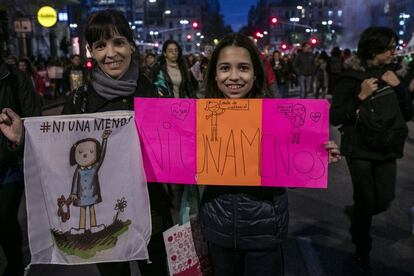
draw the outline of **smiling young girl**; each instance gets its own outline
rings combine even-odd
[[[209,243],[209,253],[212,258],[214,270],[214,275],[238,276],[243,275],[283,275],[284,271],[281,242],[286,238],[289,218],[287,194],[285,188],[257,187],[238,187],[208,186],[203,196],[200,212],[200,219],[204,235]],[[240,34],[229,34],[217,46],[212,55],[206,77],[206,98],[230,98],[234,99],[247,98],[264,98],[265,76],[257,48],[249,38]],[[325,145],[329,153],[329,158],[331,162],[339,161],[336,143],[330,142]]]

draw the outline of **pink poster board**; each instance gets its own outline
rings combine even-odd
[[[324,100],[281,100],[264,99],[262,107],[263,114],[262,145],[262,186],[281,186],[315,188],[327,188],[327,171],[328,153],[322,145],[329,140],[329,103]]]

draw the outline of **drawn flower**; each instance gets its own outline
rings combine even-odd
[[[124,212],[124,211],[127,206],[127,202],[125,198],[125,197],[120,198],[122,199],[118,199],[115,205],[114,210],[118,211],[117,212],[116,215],[114,219],[114,222],[118,220],[119,213]]]

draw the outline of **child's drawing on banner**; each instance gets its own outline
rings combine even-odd
[[[61,118],[38,118],[25,122],[27,154],[25,154],[26,174],[30,179],[27,189],[29,221],[29,239],[33,263],[54,263],[73,264],[140,259],[148,258],[146,246],[151,232],[149,202],[140,150],[139,141],[131,115],[119,117],[115,111],[111,118],[109,113],[100,118]],[[40,173],[35,174],[38,170],[33,160],[40,160],[42,167]],[[55,155],[47,154],[46,148]]]
[[[278,112],[283,113],[287,119],[290,119],[291,121],[292,128],[291,133],[291,143],[294,144],[300,144],[301,128],[305,124],[306,114],[306,109],[304,105],[300,104],[290,104],[288,105],[278,105],[277,108]]]
[[[205,115],[206,120],[212,119],[211,120],[211,133],[210,140],[213,141],[218,141],[218,137],[217,136],[218,132],[217,127],[217,116],[222,114],[226,111],[220,107],[220,103],[217,101],[207,101],[206,105],[205,110],[210,112],[210,114]]]
[[[72,147],[70,151],[70,165],[76,167],[73,178],[70,198],[73,202],[73,205],[80,208],[80,213],[79,228],[71,228],[71,234],[82,234],[85,232],[86,222],[86,209],[89,208],[90,220],[90,231],[93,233],[98,232],[104,228],[104,224],[97,225],[96,214],[94,205],[102,202],[98,172],[104,159],[107,145],[107,139],[111,132],[110,130],[105,130],[102,136],[102,145],[95,138],[86,138],[76,142]]]

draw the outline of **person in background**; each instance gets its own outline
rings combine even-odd
[[[153,76],[154,76],[153,83],[157,90],[160,97],[173,98],[196,98],[198,84],[192,73],[188,68],[182,54],[182,50],[179,44],[173,40],[166,40],[163,45],[162,49],[162,53],[159,58],[159,62],[154,69]],[[179,223],[179,218],[178,211],[181,203],[184,187],[189,185],[173,185],[169,184],[166,188],[168,189],[172,201],[173,215],[173,220],[174,224]]]
[[[392,70],[391,62],[395,53],[398,37],[392,29],[384,27],[370,27],[363,31],[360,37],[356,56],[346,61],[344,65],[344,69],[333,92],[332,103],[330,111],[330,121],[335,126],[340,126],[341,136],[341,152],[346,158],[351,177],[353,189],[353,206],[345,207],[345,213],[351,220],[350,232],[355,248],[355,261],[360,273],[364,275],[370,275],[370,254],[372,246],[371,227],[373,215],[382,213],[388,209],[395,196],[395,190],[397,167],[396,159],[402,157],[405,140],[404,135],[399,135],[397,141],[380,145],[373,145],[372,141],[365,138],[373,132],[363,132],[366,127],[358,123],[362,104],[366,103],[379,88],[391,89],[394,94],[390,94],[395,101],[388,104],[390,110],[396,110],[400,115],[400,120],[410,120],[413,115],[413,104],[408,90]],[[382,134],[372,133],[377,136]]]
[[[270,58],[270,63],[277,80],[277,84],[279,92],[282,98],[284,98],[288,97],[288,89],[287,85],[288,79],[288,70],[284,60],[280,52],[281,51],[275,50],[272,55],[271,60]]]
[[[18,61],[17,57],[11,54],[7,54],[9,55],[5,55],[4,60],[5,63],[11,66],[13,66],[17,67],[18,63]]]
[[[312,52],[312,46],[307,42],[303,42],[301,45],[301,51],[297,55],[293,62],[293,69],[297,76],[299,84],[300,90],[300,98],[306,98],[312,91],[312,77],[315,71],[315,63],[314,56]]]
[[[195,98],[198,84],[197,82],[189,70],[183,57],[182,50],[178,42],[171,40],[166,40],[163,45],[162,49],[162,53],[159,59],[159,63],[155,66],[153,74],[154,78],[153,83],[156,87],[160,96],[172,98]]]
[[[297,77],[293,69],[292,60],[295,58],[291,55],[284,55],[283,57],[283,61],[284,61],[287,73],[288,78],[287,81],[287,88],[288,92],[290,90],[296,89],[296,88],[298,84]]]
[[[269,187],[207,186],[204,192],[200,209],[199,217],[203,233],[208,242],[209,254],[212,260],[214,276],[267,275],[277,276],[284,275],[284,264],[281,244],[286,238],[288,227],[288,202],[286,189]],[[211,58],[206,77],[206,98],[252,99],[265,97],[266,87],[266,78],[258,50],[253,42],[246,36],[237,33],[225,36],[216,47]],[[335,162],[339,160],[339,152],[335,143],[329,142],[325,146],[329,153],[329,160]]]
[[[48,60],[47,64],[47,68],[48,76],[50,80],[52,93],[54,98],[61,95],[63,90],[62,83],[63,71],[63,67],[62,65],[57,58],[52,57]]]
[[[19,276],[23,275],[24,266],[23,262],[22,245],[23,232],[18,222],[18,211],[24,189],[23,160],[23,148],[21,144],[12,143],[0,132],[0,235],[0,245],[3,249],[7,260],[7,266],[3,276]],[[40,103],[38,102],[30,76],[21,72],[12,66],[8,65],[0,58],[0,109],[4,112],[9,112],[7,108],[12,108],[19,116],[23,117],[40,116],[41,112],[40,107]],[[12,122],[0,120],[0,129]]]
[[[152,53],[153,52],[149,52],[145,55],[143,64],[141,68],[143,70],[143,74],[151,81],[153,80],[153,76],[152,74],[154,65],[156,64],[156,54]]]
[[[316,61],[315,84],[315,99],[319,99],[319,98],[323,99],[325,98],[328,87],[329,76],[328,75],[327,68],[329,60],[329,57],[325,51],[323,51],[317,56]]]
[[[46,91],[45,83],[43,79],[37,72],[28,58],[24,57],[19,59],[18,66],[19,70],[29,75],[33,86],[35,89],[36,94],[41,97],[43,97]]]
[[[75,90],[84,85],[84,84],[87,80],[87,72],[82,63],[80,55],[71,55],[71,63],[64,72],[63,75],[63,89],[65,94],[69,94],[70,92]]]
[[[351,58],[353,55],[350,49],[349,48],[345,48],[347,49],[344,49],[342,57],[343,57],[343,60],[344,62]]]
[[[339,47],[333,47],[331,51],[331,56],[329,60],[327,68],[328,74],[328,94],[331,94],[343,68],[343,62],[342,53]]]

